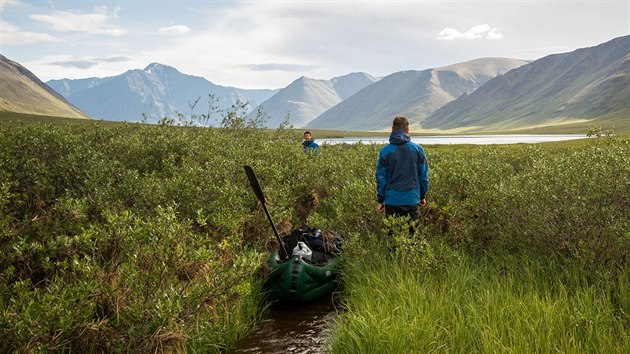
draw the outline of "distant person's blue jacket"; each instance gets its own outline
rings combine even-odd
[[[318,154],[318,145],[313,139],[309,141],[305,141],[302,143],[305,155],[306,154],[311,153]]]
[[[391,133],[389,141],[390,143],[381,149],[379,153],[376,172],[377,190],[377,202],[395,206],[407,206],[418,205],[422,199],[424,199],[429,187],[428,174],[428,166],[426,156],[423,148],[419,145],[410,141],[410,137],[402,130],[398,130]]]

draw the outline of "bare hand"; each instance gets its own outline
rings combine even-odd
[[[420,202],[420,206],[425,206],[427,204],[426,199],[422,199]]]
[[[385,207],[383,203],[378,203],[377,207],[377,211],[380,213],[383,213],[385,209]]]

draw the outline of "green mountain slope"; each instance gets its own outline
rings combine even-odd
[[[422,127],[426,129],[450,129],[481,130],[490,128],[497,129],[511,129],[552,125],[582,121],[588,121],[604,117],[621,117],[621,119],[630,119],[630,36],[617,38],[597,46],[579,49],[569,53],[550,55],[523,66],[489,81],[471,94],[464,95],[444,106],[432,114],[423,122]]]
[[[0,111],[28,114],[87,119],[91,118],[69,103],[64,98],[49,87],[40,80],[31,72],[19,64],[0,55]]]
[[[418,124],[430,114],[448,102],[453,100],[464,93],[473,91],[489,80],[527,63],[523,60],[504,58],[481,58],[474,60],[443,67],[418,71],[412,70],[402,71],[389,75],[359,91],[355,94],[323,113],[306,126],[310,128],[327,129],[362,130],[374,130],[389,129],[392,117],[397,114],[406,114],[411,120],[413,124]]]

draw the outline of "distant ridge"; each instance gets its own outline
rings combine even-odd
[[[0,55],[0,111],[28,114],[85,119],[91,118],[74,106],[54,90],[40,80],[30,71],[18,63]]]
[[[302,76],[297,79],[260,105],[270,118],[266,123],[267,127],[272,128],[278,127],[289,114],[289,123],[295,127],[303,127],[322,113],[346,99],[361,89],[377,81],[374,77],[366,73],[352,73],[347,75],[327,80],[318,80]],[[253,112],[247,118],[253,118],[257,112]]]
[[[204,114],[208,112],[208,95],[214,95],[218,109],[229,109],[238,101],[250,103],[240,112],[252,118],[259,103],[270,118],[265,123],[271,129],[281,124],[289,112],[289,123],[298,128],[349,130],[389,130],[392,116],[405,113],[411,120],[413,130],[463,132],[488,131],[558,130],[557,126],[574,131],[593,124],[614,127],[630,127],[630,36],[623,36],[592,47],[578,49],[572,52],[550,55],[532,62],[505,58],[483,58],[433,69],[401,71],[381,78],[375,78],[365,73],[353,73],[328,80],[319,80],[301,77],[283,89],[249,90],[216,85],[201,77],[183,74],[173,67],[156,63],[115,76],[100,78],[51,80],[46,85],[23,66],[0,55],[0,111],[22,114],[78,118],[93,118],[120,121],[142,121],[145,113],[148,122],[156,122],[161,118]],[[217,125],[221,118],[220,114],[214,114],[206,123]],[[198,99],[198,104],[192,109],[191,105]]]
[[[164,117],[175,118],[178,112],[188,116],[192,113],[198,115],[208,113],[209,94],[213,94],[218,101],[218,109],[227,109],[239,101],[248,103],[245,114],[279,90],[248,90],[216,85],[202,77],[184,74],[172,67],[157,63],[152,63],[142,70],[138,69],[130,70],[120,75],[109,77],[72,80],[68,79],[49,81],[50,85],[65,96],[68,100],[95,118],[117,121],[142,121],[145,114],[149,122],[155,122]],[[191,113],[191,106],[199,97],[199,101]],[[214,116],[215,123],[221,118]]]
[[[419,71],[411,70],[394,73],[383,78],[377,82],[364,88],[346,100],[328,110],[306,125],[310,128],[352,130],[380,130],[388,128],[394,115],[399,114],[406,114],[416,127],[430,114],[448,102],[465,93],[473,91],[489,80],[527,63],[523,60],[504,58],[482,58],[467,62],[447,66],[440,68]]]
[[[608,115],[630,119],[630,36],[623,36],[590,48],[583,48],[567,53],[550,55],[532,62],[490,81],[474,92],[449,103],[435,112],[423,122],[422,127],[430,129],[463,129],[474,130],[488,127],[506,129],[556,124],[578,120],[588,120]]]
[[[64,97],[68,97],[71,96],[77,92],[85,90],[92,88],[109,79],[110,77],[103,78],[93,77],[92,78],[76,79],[75,80],[67,79],[50,80],[45,83],[52,88]]]

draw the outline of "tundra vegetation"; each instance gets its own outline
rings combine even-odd
[[[305,223],[345,235],[343,281],[339,296],[343,307],[334,324],[329,350],[340,353],[443,352],[629,352],[630,341],[630,139],[600,134],[576,143],[506,146],[427,146],[431,188],[423,219],[409,235],[409,220],[384,219],[376,212],[374,171],[379,145],[323,145],[318,156],[304,156],[299,141],[302,135],[283,129],[264,131],[254,122],[226,116],[221,129],[137,124],[0,124],[0,352],[223,352],[251,330],[267,308],[260,283],[266,271],[262,260],[275,241],[259,203],[250,189],[242,165],[251,165],[256,171],[280,231]]]

